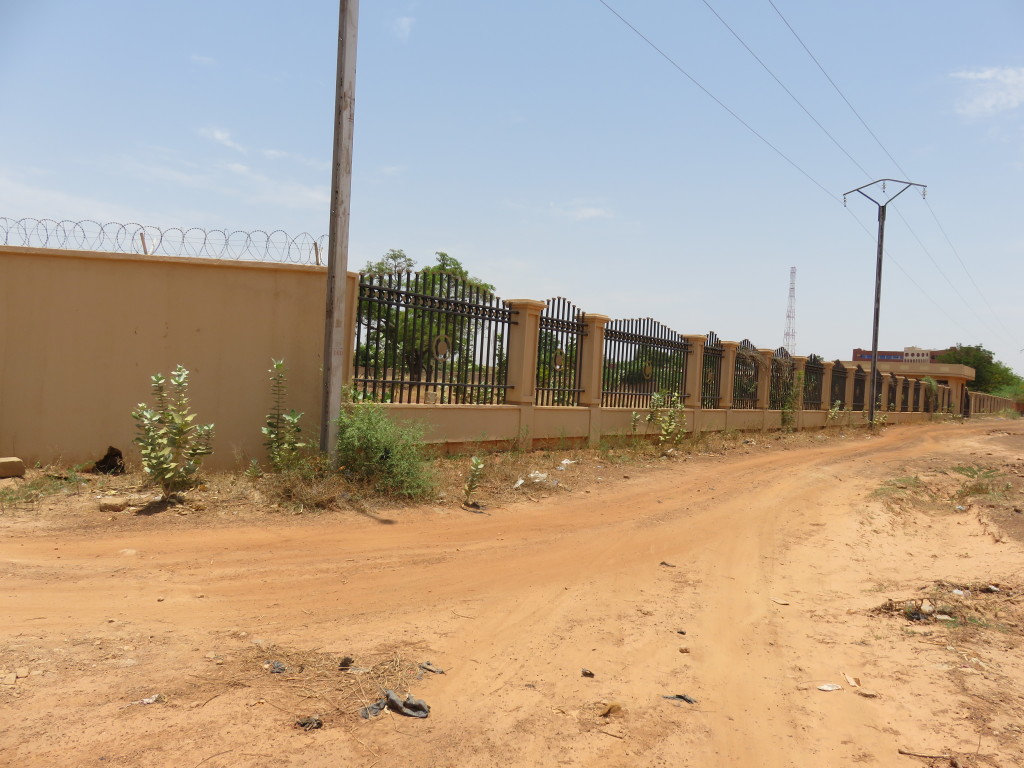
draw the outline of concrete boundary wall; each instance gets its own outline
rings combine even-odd
[[[318,421],[326,273],[323,267],[43,249],[0,247],[0,455],[16,455],[30,463],[60,461],[75,464],[100,458],[110,444],[131,455],[135,425],[129,414],[139,402],[152,402],[148,377],[182,363],[191,373],[192,405],[202,423],[215,422],[213,466],[235,466],[236,457],[263,456],[261,428],[270,402],[267,370],[273,358],[284,358],[291,369],[292,407],[306,412],[309,425]]]
[[[97,459],[113,444],[134,459],[132,408],[150,400],[149,377],[158,370],[167,373],[179,362],[191,371],[192,406],[201,422],[216,424],[215,454],[206,461],[209,467],[231,468],[265,455],[261,431],[270,403],[268,375],[271,359],[285,359],[290,371],[289,406],[307,414],[303,422],[313,444],[319,417],[326,271],[324,267],[0,246],[0,455],[17,455],[29,463],[83,463]],[[604,315],[586,314],[591,329],[584,341],[581,405],[576,407],[534,406],[537,322],[543,301],[515,300],[508,302],[518,314],[508,349],[509,405],[385,405],[393,418],[424,422],[429,441],[456,449],[467,444],[520,442],[528,447],[556,440],[596,446],[603,437],[630,434],[632,408],[601,408]],[[778,430],[783,422],[780,410],[700,409],[699,388],[703,336],[688,336],[692,344],[687,387],[687,430]],[[844,411],[829,423],[827,410],[796,410],[793,427],[805,429],[864,424],[866,413]],[[938,387],[938,409],[956,411],[962,389]],[[887,423],[914,423],[932,416],[911,410],[886,412]],[[969,395],[973,413],[1006,408],[988,396]],[[345,284],[353,307],[358,291],[358,276],[351,272]],[[723,380],[723,392],[731,392],[731,375]],[[354,310],[347,324],[354,340]],[[807,358],[794,358],[798,371]],[[736,342],[725,342],[733,355]]]

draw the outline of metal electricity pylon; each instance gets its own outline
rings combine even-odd
[[[785,330],[783,346],[791,356],[796,355],[796,276],[797,268],[793,265],[790,272],[790,281]]]
[[[919,187],[925,197],[927,185],[892,179],[880,179],[845,193],[843,197],[845,206],[847,195],[857,192],[878,206],[878,229],[872,341],[871,373],[870,373],[869,425],[874,425],[877,394],[876,387],[878,338],[880,307],[880,297],[886,211],[887,205],[910,187]],[[887,183],[903,185],[901,189],[882,203],[863,191],[880,183],[883,195],[887,193],[886,187]]]

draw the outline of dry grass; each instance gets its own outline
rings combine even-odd
[[[1018,586],[1002,582],[958,584],[942,580],[938,580],[920,590],[916,597],[888,599],[874,610],[877,614],[898,615],[916,623],[939,625],[956,634],[962,639],[972,631],[991,630],[1018,635],[1023,634],[1024,610],[1019,603],[1024,599]]]
[[[201,696],[208,703],[233,690],[245,689],[250,706],[268,705],[282,712],[294,721],[311,715],[328,723],[338,723],[357,717],[360,709],[382,699],[385,690],[392,690],[404,697],[416,683],[429,673],[422,671],[416,662],[404,658],[396,649],[355,660],[345,670],[338,667],[343,656],[314,650],[302,651],[275,646],[252,647],[235,654],[211,658],[215,671],[196,680],[187,690],[167,696],[171,701],[180,696]],[[285,670],[277,674],[270,670],[274,661],[282,664]]]

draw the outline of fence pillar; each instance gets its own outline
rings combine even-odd
[[[350,364],[343,366],[341,377],[341,383],[343,390],[347,389],[352,386],[356,364],[355,359],[356,329],[358,320],[359,300],[359,273],[353,272],[346,272],[344,289],[346,293],[345,300],[346,317],[342,320],[342,338],[347,340],[351,352],[345,357]]]
[[[532,447],[533,411],[536,393],[536,383],[540,326],[540,317],[547,304],[543,300],[516,299],[505,301],[506,305],[515,313],[512,323],[509,328],[507,374],[508,391],[506,395],[506,403],[519,406],[520,412],[520,433],[518,437],[521,447],[528,449]]]
[[[588,440],[588,445],[593,448],[599,445],[601,437],[601,409],[603,389],[604,353],[604,345],[605,327],[611,318],[605,315],[586,313],[581,318],[586,327],[580,350],[581,360],[581,379],[578,385],[581,389],[579,404],[590,409],[590,418]]]
[[[955,380],[951,380],[951,405],[952,403],[954,413],[963,413],[964,400],[963,396],[964,382]]]
[[[769,408],[770,389],[772,366],[775,350],[771,349],[763,349],[759,348],[757,351],[761,356],[759,376],[758,381],[757,402],[756,407],[759,409],[765,409]]]
[[[736,356],[739,342],[729,341],[719,341],[722,348],[722,368],[720,380],[720,393],[719,408],[728,409],[732,407],[733,400]]]
[[[821,391],[822,408],[827,411],[831,410],[833,403],[831,397],[833,369],[835,364],[834,362],[822,362],[823,368]]]
[[[683,403],[687,408],[700,409],[702,405],[703,373],[703,359],[706,336],[702,334],[682,336],[690,344],[690,351],[686,366]]]

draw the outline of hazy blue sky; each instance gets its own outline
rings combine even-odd
[[[722,337],[772,347],[782,345],[790,267],[797,266],[797,353],[846,358],[854,346],[870,347],[876,208],[857,196],[844,211],[842,193],[878,177],[904,178],[929,185],[927,203],[910,190],[890,207],[880,341],[883,348],[981,342],[1024,373],[1022,287],[1024,247],[1024,4],[1017,0],[857,0],[708,0],[607,0],[659,53],[599,0],[380,0],[361,3],[350,264],[354,269],[396,247],[424,263],[446,250],[508,298],[568,297],[585,310],[620,317],[651,316],[686,334],[714,330]],[[208,0],[0,0],[0,216],[134,221],[150,225],[327,232],[337,19],[334,0],[284,2]],[[835,139],[830,139],[729,31],[713,9]],[[787,27],[783,15],[878,139],[874,139]],[[683,74],[687,73],[788,158],[784,159]]]

